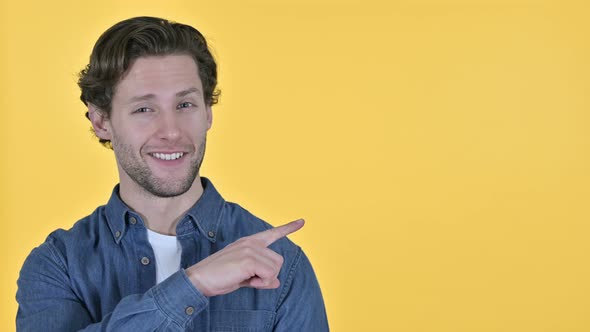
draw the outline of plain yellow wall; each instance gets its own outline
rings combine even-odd
[[[113,156],[91,137],[76,83],[76,73],[84,66],[99,34],[116,22],[135,15],[160,16],[196,26],[208,37],[219,62],[221,101],[214,109],[214,121],[202,173],[212,179],[224,196],[276,225],[302,216],[308,220],[305,229],[291,237],[308,252],[322,286],[332,331],[590,331],[590,204],[590,80],[590,8],[581,1],[436,0],[404,1],[350,0],[227,1],[59,1],[2,1],[0,5],[0,56],[1,236],[0,331],[14,330],[16,278],[26,255],[55,228],[67,228],[107,199],[117,179]]]

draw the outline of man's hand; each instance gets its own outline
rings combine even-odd
[[[283,261],[283,257],[267,247],[276,241],[302,228],[305,220],[300,219],[250,236],[241,238],[223,249],[188,268],[186,272],[195,287],[206,296],[224,295],[242,287],[251,287],[259,289],[271,289],[278,288],[280,284],[278,277]]]

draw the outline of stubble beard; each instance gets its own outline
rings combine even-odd
[[[152,195],[157,197],[164,198],[176,197],[185,193],[191,188],[199,172],[203,160],[206,147],[206,136],[195,152],[196,157],[191,160],[189,169],[185,177],[171,181],[167,179],[157,178],[149,168],[146,162],[141,156],[137,157],[130,145],[114,143],[120,140],[113,140],[113,146],[118,162],[125,173],[139,186]]]

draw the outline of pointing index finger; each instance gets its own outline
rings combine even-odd
[[[305,223],[303,219],[299,219],[289,223],[252,235],[252,237],[263,242],[267,246],[284,237],[302,228]]]

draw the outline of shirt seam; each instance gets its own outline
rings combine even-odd
[[[298,266],[300,261],[301,261],[302,252],[301,248],[297,246],[297,253],[292,264],[290,268],[280,295],[277,300],[277,302],[275,306],[275,312],[278,311],[279,306],[281,305],[287,295],[288,292],[291,286],[291,285],[295,271]]]
[[[59,256],[57,252],[58,251],[56,247],[50,242],[46,242],[47,245],[52,258],[56,264],[60,265],[59,266],[62,270],[62,272],[67,273],[67,268],[65,262],[62,261]]]

